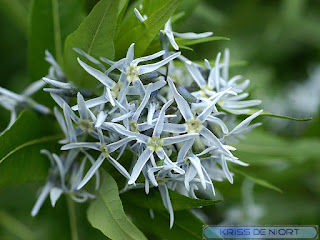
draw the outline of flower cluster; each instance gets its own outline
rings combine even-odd
[[[51,161],[51,169],[47,182],[31,214],[36,214],[49,193],[53,206],[62,193],[69,193],[75,201],[82,201],[95,196],[84,189],[87,183],[95,176],[97,189],[99,185],[99,169],[104,161],[108,162],[128,180],[122,192],[135,188],[144,188],[147,195],[151,187],[159,188],[164,206],[170,214],[170,227],[174,221],[174,214],[169,194],[169,189],[174,190],[193,198],[197,198],[196,191],[201,190],[213,196],[215,192],[213,182],[228,179],[232,184],[234,175],[228,170],[228,162],[245,166],[248,165],[237,159],[232,152],[236,149],[228,144],[260,123],[249,125],[262,111],[258,111],[235,126],[233,115],[251,111],[247,108],[260,104],[260,100],[245,100],[249,94],[244,92],[250,80],[241,81],[241,76],[229,77],[229,51],[225,50],[223,62],[220,61],[221,53],[217,54],[214,66],[206,59],[204,66],[196,64],[182,56],[175,38],[201,38],[209,36],[213,33],[173,33],[170,20],[159,34],[161,42],[162,50],[151,55],[134,58],[134,42],[128,49],[125,57],[116,62],[102,57],[98,60],[79,49],[74,49],[79,55],[78,62],[85,71],[96,79],[103,90],[100,96],[91,97],[90,91],[79,88],[70,82],[66,82],[66,77],[61,69],[51,57],[49,61],[52,65],[50,73],[42,80],[52,87],[43,89],[49,92],[61,110],[54,108],[54,113],[66,137],[61,142],[61,156],[44,151]],[[132,159],[122,158],[125,151],[131,151],[133,155]],[[143,16],[135,9],[136,16],[143,22],[148,16]],[[85,172],[85,163],[88,158],[91,164],[89,170]],[[185,67],[175,67],[177,61],[182,61]]]

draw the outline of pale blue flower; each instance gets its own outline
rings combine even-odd
[[[164,30],[161,30],[162,34],[164,34],[175,50],[179,50],[179,47],[176,42],[174,36],[186,39],[194,39],[205,38],[210,36],[214,34],[212,32],[198,33],[194,33],[190,32],[186,33],[180,33],[174,32],[172,31],[171,22],[171,18],[170,18],[165,25],[165,26]]]
[[[46,198],[50,195],[51,204],[54,207],[57,201],[63,193],[67,194],[75,201],[79,202],[83,202],[90,198],[96,198],[93,194],[83,190],[77,190],[77,186],[82,177],[86,161],[86,156],[82,161],[80,165],[75,161],[76,157],[79,155],[79,151],[75,150],[69,151],[66,156],[60,156],[53,154],[46,150],[41,150],[41,153],[45,154],[49,158],[51,166],[47,180],[47,181],[40,194],[32,210],[31,215],[34,216],[38,213]],[[95,180],[99,183],[99,177]]]

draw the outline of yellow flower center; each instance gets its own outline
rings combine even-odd
[[[105,144],[101,144],[100,149],[102,154],[106,159],[109,155],[109,152],[107,146]]]
[[[89,132],[93,131],[93,124],[88,120],[83,119],[79,119],[78,124],[80,128],[84,131],[88,131]]]
[[[139,67],[135,64],[129,64],[131,65],[127,67],[126,72],[128,82],[132,82],[132,83],[136,81],[137,80],[139,75],[140,75]]]
[[[161,150],[163,145],[163,141],[160,137],[154,136],[150,138],[149,139],[147,144],[150,150],[151,149],[153,151],[157,151]]]
[[[202,127],[202,122],[199,120],[195,118],[191,118],[193,119],[189,119],[186,123],[186,128],[189,133],[197,133],[201,131]]]

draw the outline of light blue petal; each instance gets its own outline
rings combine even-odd
[[[104,85],[110,88],[112,88],[115,83],[112,79],[110,79],[107,75],[100,71],[92,67],[80,60],[80,58],[77,59],[79,63],[84,69],[87,72],[98,80]]]
[[[81,55],[85,57],[90,61],[100,67],[102,70],[103,71],[105,72],[106,70],[105,66],[99,61],[93,57],[86,53],[82,50],[77,48],[74,48],[72,49]]]
[[[185,133],[187,131],[186,128],[185,124],[180,124],[168,123],[164,123],[163,130],[164,132],[177,133]]]
[[[87,120],[89,116],[88,115],[88,108],[87,110],[86,105],[83,97],[79,91],[77,94],[78,109],[80,116],[81,119]]]
[[[181,148],[178,154],[177,159],[177,163],[180,164],[184,163],[185,162],[185,158],[189,150],[190,150],[194,143],[195,139],[196,138],[192,138],[192,139],[185,141],[185,142]]]
[[[185,186],[188,191],[190,190],[190,183],[195,177],[197,173],[197,172],[193,165],[190,165],[187,170],[185,174],[184,182]]]
[[[173,100],[174,99],[172,99],[168,101],[162,108],[159,114],[158,119],[158,120],[155,127],[153,132],[153,136],[160,136],[161,133],[163,129],[164,121],[165,112],[168,107],[172,104]]]
[[[232,175],[229,170],[226,162],[225,157],[222,153],[221,155],[221,158],[220,159],[222,168],[225,174],[225,175],[231,184],[233,184],[233,179]]]
[[[235,134],[242,129],[248,126],[252,120],[260,115],[263,111],[264,110],[259,110],[261,111],[258,111],[249,117],[244,120],[239,124],[231,131],[230,130],[229,135],[234,134]]]
[[[205,38],[213,35],[213,32],[196,33],[189,32],[185,33],[181,33],[173,32],[174,36],[186,39],[196,39]]]
[[[135,9],[134,7],[134,12],[137,18],[138,18],[140,22],[144,22],[146,20],[141,14],[136,7]]]
[[[224,122],[220,119],[216,117],[211,116],[210,114],[206,119],[208,121],[216,124],[220,126],[223,133],[226,134],[228,133],[228,129]]]
[[[50,182],[47,182],[43,189],[42,189],[41,193],[36,202],[31,212],[31,216],[34,217],[39,211],[45,200],[49,194],[50,191],[53,186],[54,185]]]
[[[158,186],[162,200],[164,205],[168,211],[170,216],[170,227],[171,229],[174,223],[174,213],[170,198],[167,186],[164,184]]]
[[[201,184],[204,190],[205,188],[206,190],[206,185],[204,175],[202,169],[202,167],[201,162],[199,158],[193,154],[191,154],[188,156],[188,160],[189,159],[191,163],[194,167],[195,168],[200,179]]]
[[[77,190],[80,190],[92,177],[101,165],[103,162],[105,158],[104,157],[101,153],[100,155],[93,165],[91,167],[83,179],[79,184],[77,187]]]
[[[181,55],[181,53],[179,52],[176,53],[158,62],[151,64],[143,65],[139,66],[140,68],[139,70],[140,74],[150,73],[151,72],[156,70],[162,66],[165,65],[174,59]]]
[[[222,76],[225,81],[228,81],[229,79],[229,68],[230,54],[229,49],[225,49],[224,56],[223,66],[222,71]]]
[[[163,138],[162,141],[163,139],[163,144],[164,146],[182,142],[187,141],[196,137],[200,135],[197,133],[187,133],[189,134],[185,134],[171,137]]]
[[[170,78],[169,76],[168,79],[168,83],[175,99],[178,106],[179,110],[183,116],[185,120],[188,120],[194,117],[189,105],[185,99],[179,94],[174,84]]]
[[[224,96],[224,94],[228,93],[229,92],[231,88],[229,88],[225,90],[216,94],[213,99],[212,98],[210,104],[205,108],[197,118],[202,122],[204,122],[208,116],[212,113],[213,109],[218,101]]]
[[[96,128],[99,128],[103,123],[106,119],[108,115],[109,114],[107,114],[103,111],[102,111],[98,113],[97,118],[95,125]]]
[[[122,146],[131,141],[135,139],[137,137],[128,137],[123,139],[122,139],[118,141],[107,145],[108,150],[110,153],[115,151]]]
[[[63,190],[59,188],[55,187],[53,187],[50,191],[50,198],[52,206],[54,207],[58,199],[59,199],[63,192]]]
[[[85,104],[87,108],[91,108],[99,105],[107,103],[108,101],[104,95],[96,98],[94,98],[90,99],[85,102]],[[77,109],[78,111],[78,105],[76,105],[72,107],[72,110],[76,111]]]
[[[126,64],[128,67],[133,60],[134,58],[134,47],[135,43],[132,43],[129,47],[127,51],[126,58]]]
[[[140,116],[140,115],[142,111],[145,107],[150,98],[152,92],[157,90],[162,87],[166,84],[165,81],[159,81],[155,83],[152,83],[148,84],[144,97],[138,108],[135,112],[133,116],[132,117],[133,120],[137,121]]]
[[[172,46],[175,50],[179,50],[179,47],[176,42],[172,31],[165,31],[165,34],[167,37]]]
[[[197,66],[192,63],[193,62],[187,63],[187,61],[185,65],[191,75],[198,85],[200,87],[205,86],[207,84],[205,80]]]
[[[200,134],[210,142],[214,144],[214,146],[215,146],[223,152],[231,157],[233,157],[232,153],[227,149],[226,149],[217,137],[210,131],[207,128],[203,127],[200,132]]]
[[[88,148],[100,151],[100,145],[98,143],[90,142],[77,142],[73,143],[70,143],[65,145],[61,147],[61,150],[68,150],[78,148]]]
[[[146,136],[142,134],[130,131],[123,127],[122,125],[118,124],[112,124],[112,127],[119,133],[126,136],[131,137],[135,137],[136,139],[145,143],[147,143],[147,142],[149,138],[149,137]]]
[[[30,84],[21,94],[22,95],[28,97],[32,95],[36,92],[43,88],[46,84],[46,83],[41,80],[37,80],[39,81],[36,81]]]
[[[107,158],[112,165],[118,170],[120,174],[122,174],[125,178],[130,179],[130,176],[126,169],[117,161],[113,158],[111,156],[107,156],[109,157]]]
[[[132,64],[138,65],[140,62],[149,61],[157,58],[165,54],[165,51],[161,50],[163,51],[160,51],[151,55],[146,56],[138,58],[132,61]]]
[[[219,68],[221,54],[220,51],[217,55],[215,62],[214,70],[215,76],[215,86],[218,92],[220,89],[220,66]]]
[[[134,165],[130,179],[128,182],[128,184],[134,184],[137,179],[139,176],[142,170],[142,169],[153,153],[153,151],[148,148],[147,147],[139,157],[135,165]]]
[[[147,119],[147,123],[150,125],[152,125],[152,122],[155,111],[156,111],[157,103],[150,103],[148,107]]]

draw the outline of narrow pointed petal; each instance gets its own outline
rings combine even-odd
[[[169,76],[168,79],[168,83],[175,99],[179,109],[185,120],[188,120],[194,117],[189,105],[185,99],[179,94],[174,84],[170,78]]]
[[[214,70],[215,76],[215,86],[218,92],[220,89],[220,66],[219,68],[221,54],[220,51],[217,55],[215,62]]]
[[[163,138],[162,141],[163,139],[163,144],[164,146],[182,142],[187,141],[194,138],[200,134],[196,133],[187,133],[189,134],[185,134],[171,137]]]
[[[113,158],[110,156],[107,158],[112,165],[118,170],[120,174],[122,174],[125,178],[130,179],[130,176],[126,169],[117,161]]]
[[[80,60],[80,58],[78,58],[78,61],[80,65],[84,68],[84,70],[101,82],[104,85],[110,88],[112,88],[112,86],[116,83],[111,79],[107,76],[107,75],[100,71],[92,67]]]
[[[174,59],[181,55],[181,53],[179,52],[176,53],[158,62],[152,64],[142,65],[140,67],[140,74],[150,73],[151,72],[156,70],[162,66],[165,65]]]
[[[134,184],[137,179],[139,176],[142,170],[142,169],[153,153],[153,151],[148,148],[146,148],[140,156],[137,161],[132,171],[132,172],[129,182],[128,180],[128,184]]]
[[[88,119],[88,110],[85,103],[84,99],[80,92],[78,92],[77,95],[78,109],[80,116],[80,118],[85,120]]]
[[[229,79],[229,66],[230,56],[230,52],[228,48],[226,50],[225,48],[224,57],[223,65],[224,65],[222,69],[222,76],[225,81],[228,81]]]
[[[127,51],[126,58],[126,64],[128,67],[133,60],[134,58],[134,49],[135,43],[132,43],[129,47]]]
[[[144,22],[146,20],[141,14],[136,7],[135,9],[134,7],[134,12],[137,18],[138,18],[140,22]]]
[[[204,126],[200,132],[201,135],[206,138],[209,142],[213,143],[216,147],[226,154],[231,157],[233,157],[232,153],[227,149],[226,149],[217,137],[210,131],[206,128]]]
[[[174,36],[186,39],[196,39],[205,38],[213,35],[213,32],[196,33],[189,32],[185,33],[181,33],[173,32]]]
[[[39,211],[44,202],[48,195],[52,187],[52,183],[51,182],[47,182],[43,189],[42,189],[41,193],[36,202],[31,212],[31,216],[34,217]]]
[[[98,60],[86,53],[82,50],[78,48],[73,48],[74,52],[75,51],[86,58],[90,61],[95,64],[101,68],[101,70],[105,72],[106,70],[105,66]]]
[[[160,51],[151,55],[146,56],[138,58],[132,61],[133,64],[138,65],[140,62],[149,61],[164,55],[165,53],[165,51],[161,50],[163,51]]]
[[[188,160],[189,159],[191,163],[194,167],[195,168],[200,179],[201,184],[204,190],[205,188],[206,190],[206,185],[204,175],[202,171],[202,167],[201,162],[199,158],[193,154],[191,154],[188,156]]]
[[[89,182],[92,177],[101,165],[105,159],[103,155],[101,154],[95,162],[91,167],[83,179],[79,184],[77,187],[77,190],[80,190],[83,186]]]
[[[164,123],[163,130],[164,132],[177,133],[185,133],[187,131],[185,125],[186,124],[180,124],[168,123]]]
[[[58,109],[56,108],[58,107],[54,107],[54,113],[55,117],[57,120],[60,126],[60,127],[65,135],[65,136],[69,136],[68,135],[67,129],[65,121],[62,115]]]
[[[155,127],[153,132],[153,136],[160,136],[161,133],[163,129],[164,121],[165,112],[168,107],[172,104],[173,100],[174,99],[172,99],[168,101],[162,108],[159,114],[158,119],[158,120]]]
[[[167,186],[164,184],[158,186],[162,200],[165,206],[169,213],[170,217],[170,227],[171,229],[174,223],[174,213],[172,205],[169,194]]]
[[[197,66],[195,65],[191,62],[190,64],[186,63],[185,65],[191,75],[198,85],[200,87],[205,86],[207,84],[205,80]]]
[[[85,104],[87,108],[91,108],[108,102],[108,101],[105,97],[104,95],[96,98],[94,98],[90,99],[85,102]],[[77,109],[78,111],[78,105],[76,105],[72,107],[72,110],[76,111]]]
[[[220,158],[222,168],[225,174],[225,175],[230,183],[233,184],[233,179],[232,175],[229,170],[226,162],[225,157],[222,153],[221,155],[221,160]]]
[[[185,174],[184,182],[185,186],[188,191],[190,190],[190,183],[194,178],[196,176],[197,172],[193,165],[190,165],[187,170]]]
[[[123,139],[122,139],[118,141],[107,145],[108,150],[110,153],[115,151],[122,146],[131,141],[135,139],[135,137],[128,137]]]
[[[21,94],[21,95],[26,96],[30,96],[34,94],[36,92],[43,88],[46,84],[46,83],[41,80],[37,80],[39,81],[36,81],[29,85]]]
[[[150,103],[148,109],[147,119],[147,123],[150,125],[152,125],[152,122],[154,114],[155,113],[157,104],[155,103]]]
[[[68,150],[78,148],[88,148],[92,149],[97,150],[99,151],[100,149],[100,145],[98,143],[90,142],[77,142],[75,143],[70,143],[65,145],[61,147],[61,150]]]
[[[102,111],[98,113],[97,118],[95,125],[96,128],[99,128],[103,123],[106,119],[108,115],[109,114],[107,114],[103,111]]]
[[[239,124],[230,132],[229,131],[229,135],[233,134],[242,129],[243,128],[247,127],[251,122],[254,118],[258,117],[263,111],[264,110],[259,110],[261,111],[258,111],[249,117],[244,120]]]
[[[112,124],[112,127],[119,133],[126,136],[131,137],[135,137],[136,139],[145,143],[147,143],[147,142],[149,138],[146,136],[142,134],[130,131],[123,127],[122,125],[118,124]]]
[[[63,190],[59,188],[55,187],[53,187],[50,191],[50,198],[52,206],[54,207],[58,199],[59,199],[63,192]]]
[[[195,140],[195,138],[192,138],[192,139],[185,141],[185,142],[181,148],[178,154],[177,158],[177,162],[178,164],[183,163],[185,162],[185,158],[188,153],[188,152],[191,148],[192,147]]]
[[[172,46],[175,50],[179,50],[179,47],[175,40],[173,33],[174,32],[168,31],[165,32],[165,33],[168,39]]]
[[[210,104],[205,108],[197,118],[202,122],[204,122],[208,116],[212,113],[213,109],[218,101],[224,96],[224,94],[228,93],[229,92],[231,88],[229,88],[225,90],[221,92],[220,92],[212,99]]]
[[[208,121],[216,124],[219,125],[221,129],[224,134],[227,134],[229,130],[228,129],[224,122],[220,119],[216,117],[214,117],[210,115],[205,119]]]

